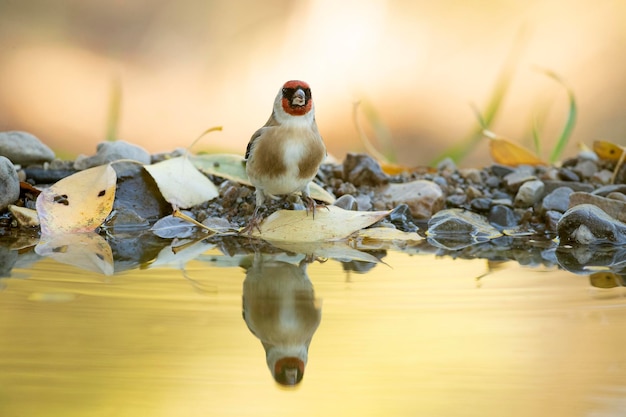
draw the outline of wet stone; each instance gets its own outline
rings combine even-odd
[[[515,192],[526,182],[536,180],[537,178],[532,171],[529,170],[528,167],[520,167],[519,169],[512,173],[504,177],[505,182],[507,187],[511,192]]]
[[[0,209],[4,209],[10,204],[14,203],[19,197],[20,193],[20,185],[18,175],[15,167],[9,159],[3,156],[0,156]]]
[[[626,202],[588,193],[576,192],[570,196],[570,207],[572,207],[581,204],[591,204],[598,207],[612,217],[622,222],[626,221]]]
[[[502,235],[499,231],[488,223],[484,217],[472,212],[460,209],[448,209],[437,212],[428,222],[428,228],[427,235],[432,238],[443,239],[468,240],[476,239],[477,240],[486,240],[493,239]]]
[[[6,132],[0,132],[0,155],[5,156],[15,164],[24,165],[39,163],[48,162],[54,159],[55,155],[53,151],[36,137],[30,133],[18,131],[10,131]]]
[[[562,213],[566,211],[569,207],[570,203],[570,197],[573,192],[572,188],[566,187],[559,187],[544,197],[542,204],[543,210],[548,211],[552,210],[557,211]]]
[[[75,169],[81,170],[101,165],[122,159],[127,159],[136,161],[142,164],[150,164],[151,160],[150,154],[144,149],[136,145],[123,141],[118,141],[114,142],[102,142],[97,145],[97,151],[95,155],[89,157],[82,155],[77,158],[74,164]]]
[[[365,185],[372,186],[378,186],[388,183],[389,178],[382,170],[382,169],[376,160],[369,156],[364,154],[356,154],[348,153],[343,165],[344,180],[349,182],[357,187]]]
[[[626,224],[615,219],[598,207],[590,204],[582,204],[573,207],[566,212],[559,221],[557,225],[557,232],[560,239],[560,245],[570,244],[577,245],[608,244],[621,245],[626,244]]]
[[[399,230],[406,232],[417,232],[418,228],[415,224],[414,220],[409,209],[408,205],[402,204],[397,207],[387,216],[390,222]]]

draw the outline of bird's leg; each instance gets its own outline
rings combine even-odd
[[[263,219],[263,216],[261,212],[264,208],[265,196],[262,190],[256,189],[255,193],[256,195],[256,206],[253,214],[251,218],[246,226],[241,233],[246,233],[250,236],[255,227],[261,234],[260,225]]]

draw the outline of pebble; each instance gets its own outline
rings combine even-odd
[[[49,147],[44,144],[36,137],[30,133],[19,131],[9,131],[7,132],[0,132],[0,155],[5,156],[15,164],[24,165],[40,163],[52,161],[55,157],[54,152]]]
[[[488,217],[489,222],[500,230],[504,229],[513,228],[518,225],[518,220],[513,210],[509,207],[502,205],[495,205],[490,209]]]
[[[393,206],[401,204],[407,204],[410,210],[412,216],[416,219],[427,219],[440,210],[444,208],[445,201],[443,192],[437,184],[431,181],[425,180],[417,180],[406,183],[395,183],[389,184],[384,188],[379,191],[384,201],[388,202]]]
[[[487,240],[502,236],[500,232],[488,223],[484,217],[470,211],[459,209],[447,209],[437,212],[428,222],[428,227],[427,236],[431,238],[466,240],[478,239],[479,240]]]
[[[626,221],[626,202],[588,193],[576,192],[570,196],[570,207],[572,207],[581,204],[590,204],[598,207],[612,217],[622,222]]]
[[[144,149],[136,145],[123,141],[117,141],[113,142],[102,142],[97,145],[97,151],[95,155],[89,157],[82,155],[77,158],[74,163],[74,169],[82,170],[101,165],[122,159],[126,159],[133,160],[145,165],[151,163],[151,155]]]
[[[523,183],[520,187],[516,195],[514,200],[517,207],[522,207],[524,208],[532,206],[539,201],[542,196],[544,192],[545,187],[543,182],[539,180],[532,180]]]
[[[365,186],[377,186],[387,184],[390,178],[383,171],[377,161],[368,155],[348,153],[343,164],[343,172],[344,180],[350,182],[356,187]]]
[[[570,207],[570,198],[573,192],[572,188],[566,187],[559,187],[554,190],[547,195],[545,197],[542,202],[542,209],[545,211],[555,211],[563,213]]]
[[[0,209],[4,209],[9,205],[15,202],[19,198],[20,192],[20,184],[17,172],[12,162],[7,158],[3,156],[0,156]]]
[[[571,208],[562,216],[557,225],[557,232],[560,239],[560,245],[570,244],[577,245],[577,244],[584,245],[609,244],[620,245],[626,244],[626,224],[613,218],[597,206],[590,204],[580,204]]]

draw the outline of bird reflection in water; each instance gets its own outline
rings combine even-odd
[[[276,382],[286,386],[293,386],[301,383],[307,361],[310,342],[321,320],[321,305],[315,298],[313,286],[307,275],[307,265],[312,261],[306,258],[295,264],[273,258],[269,255],[257,253],[251,266],[247,269],[243,289],[243,317],[249,329],[261,342],[265,350],[267,364]]]

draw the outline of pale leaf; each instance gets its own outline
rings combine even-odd
[[[291,252],[295,252],[299,254],[305,254],[315,258],[324,258],[333,259],[341,262],[358,261],[374,263],[381,263],[379,259],[370,254],[351,247],[344,241],[328,241],[324,242],[272,242],[272,246]]]
[[[186,156],[169,159],[155,164],[145,166],[145,168],[153,178],[166,201],[178,208],[189,208],[210,200],[218,196],[218,191],[216,186],[204,175],[197,170]]]
[[[376,227],[360,230],[355,236],[357,239],[368,240],[399,242],[417,242],[425,239],[415,232],[405,232],[394,228],[382,227]]]
[[[271,242],[275,241],[292,242],[314,242],[339,240],[347,237],[356,231],[371,225],[380,220],[390,213],[389,211],[365,212],[345,210],[335,206],[327,206],[329,207],[316,209],[315,217],[303,210],[280,210],[274,213],[260,224],[261,233],[254,227],[252,235]]]
[[[93,231],[102,224],[112,209],[115,195],[117,177],[114,169],[108,164],[88,169],[78,172],[59,181],[41,192],[36,201],[36,207],[40,222],[42,235],[49,235],[63,233],[77,233]]]

